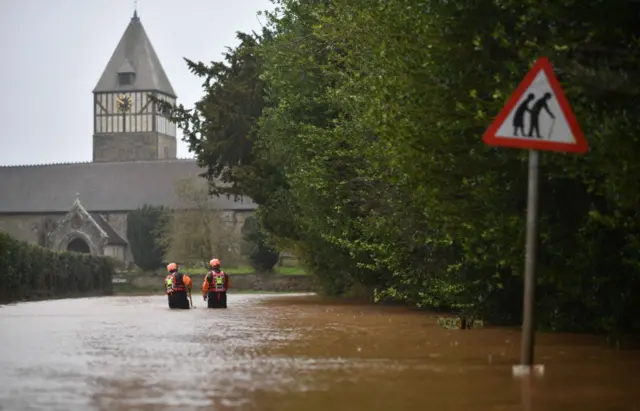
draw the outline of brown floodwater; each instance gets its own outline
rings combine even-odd
[[[310,411],[367,410],[501,411],[514,410],[640,410],[640,351],[609,349],[600,337],[559,334],[538,334],[536,360],[545,366],[544,377],[521,379],[512,378],[511,365],[518,363],[520,336],[518,329],[490,328],[462,331],[439,328],[435,316],[403,308],[324,302],[313,296],[294,296],[230,294],[228,310],[207,310],[199,299],[194,310],[182,311],[168,310],[165,297],[113,297],[46,301],[0,306],[0,411],[41,410],[306,410]]]

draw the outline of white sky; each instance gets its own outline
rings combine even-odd
[[[92,91],[132,17],[134,0],[0,0],[0,50],[2,54],[0,69],[0,152],[0,165],[34,164],[64,162],[91,161],[93,124]],[[257,11],[274,8],[269,0],[180,0],[138,0],[138,14],[181,103],[189,107],[203,95],[200,80],[189,72],[182,58],[208,62],[221,60],[225,46],[236,46],[235,31],[260,31],[260,20],[264,24],[264,17],[257,17]],[[178,158],[193,157],[178,135]]]

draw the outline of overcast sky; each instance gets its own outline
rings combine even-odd
[[[93,124],[92,91],[132,17],[134,0],[0,0],[0,50],[1,54],[0,77],[0,124],[0,165],[34,164],[64,162],[91,161]],[[236,45],[235,31],[259,31],[265,17],[256,17],[257,11],[273,8],[269,0],[138,0],[138,14],[181,103],[190,106],[203,95],[200,81],[189,72],[182,58],[205,61],[220,60],[225,47]],[[185,144],[178,140],[178,158],[192,157]]]

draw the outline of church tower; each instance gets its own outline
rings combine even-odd
[[[93,162],[112,162],[172,159],[176,159],[176,127],[147,96],[152,95],[161,100],[174,104],[177,97],[136,12],[131,20],[93,91],[94,98]]]

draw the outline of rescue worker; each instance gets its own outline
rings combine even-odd
[[[208,308],[227,308],[227,291],[230,286],[229,276],[220,269],[221,262],[215,258],[210,261],[211,272],[210,270],[205,277],[202,288],[203,299],[208,302],[207,303]]]
[[[191,308],[191,299],[192,281],[189,276],[178,271],[178,267],[176,263],[171,263],[167,265],[168,276],[165,279],[165,286],[168,299],[169,308],[187,309]]]

